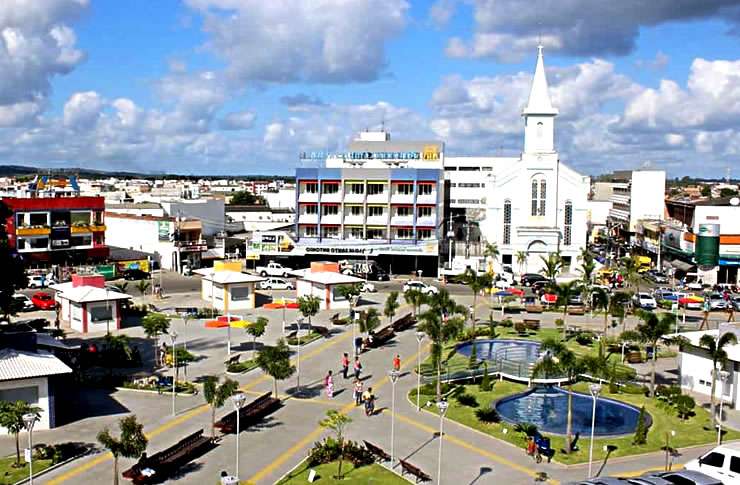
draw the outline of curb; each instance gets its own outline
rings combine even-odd
[[[169,396],[173,393],[170,391],[164,391],[160,392],[155,390],[137,389],[128,388],[124,387],[115,387],[114,389],[118,391],[126,391],[142,393],[160,395],[164,395]],[[188,393],[180,392],[176,393],[178,396],[193,397],[198,394],[197,388],[195,393]]]
[[[86,449],[85,451],[79,454],[64,461],[51,466],[33,475],[34,478],[37,478],[57,469],[77,459],[91,454],[91,449]],[[29,478],[25,478],[11,485],[21,485],[27,483],[31,480]]]

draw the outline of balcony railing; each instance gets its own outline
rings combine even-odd
[[[21,236],[29,236],[48,235],[51,233],[51,229],[47,226],[36,226],[32,227],[21,227],[16,229],[16,235]]]

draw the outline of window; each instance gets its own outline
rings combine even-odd
[[[317,228],[314,226],[306,226],[308,227],[304,227],[304,237],[313,238],[317,237]]]
[[[27,240],[30,247],[30,249],[48,249],[49,243],[49,237],[42,237],[40,238],[35,238]]]
[[[350,206],[350,215],[353,216],[360,216],[360,218],[363,214],[363,208],[360,206]]]
[[[318,183],[305,183],[304,185],[303,183],[304,189],[304,193],[314,194],[318,193]]]
[[[42,226],[48,224],[48,217],[47,213],[31,213],[29,216],[29,225],[33,227],[34,226]],[[89,212],[87,221],[89,221]]]
[[[241,287],[237,286],[231,286],[230,291],[230,296],[232,301],[245,301],[250,299],[250,292],[248,286]]]
[[[417,230],[418,235],[418,239],[423,240],[433,239],[434,238],[434,234],[432,229],[428,229],[422,228]]]
[[[396,230],[396,239],[412,239],[413,237],[413,233],[412,229],[402,228]]]
[[[459,182],[458,187],[463,188],[480,188],[482,184],[478,183],[460,183]]]
[[[541,216],[545,216],[546,194],[546,181],[541,179],[540,184],[540,192],[539,211],[539,215]]]
[[[369,206],[368,209],[368,216],[371,217],[375,217],[384,216],[384,210],[385,208],[381,206]]]
[[[432,195],[433,191],[433,185],[429,184],[422,184],[424,185],[419,185],[418,191],[418,195]]]
[[[397,194],[402,195],[412,195],[413,193],[413,184],[408,183],[410,184],[398,184],[397,187]]]
[[[369,228],[367,231],[367,239],[386,239],[385,236],[385,229]]]
[[[364,186],[363,184],[355,183],[350,183],[352,184],[347,184],[349,194],[362,195],[364,192]]]
[[[359,228],[350,228],[348,232],[348,238],[351,239],[363,239],[363,229],[358,227]]]
[[[327,238],[338,238],[339,236],[339,227],[328,227],[324,226],[323,228],[322,226],[322,237]]]
[[[712,452],[699,459],[702,465],[712,466],[713,467],[722,468],[724,463],[724,458],[725,458],[724,454],[717,452]]]
[[[22,387],[0,390],[0,400],[3,401],[13,402],[22,401],[32,405],[37,405],[39,401],[38,390],[38,386],[31,386],[27,387]]]
[[[338,215],[339,213],[339,206],[335,205],[323,205],[322,208],[322,214],[326,216]]]
[[[564,245],[571,245],[572,235],[572,202],[567,200],[565,204],[564,225]]]
[[[411,208],[409,207],[397,207],[396,210],[396,216],[401,217],[407,217],[411,215]]]
[[[303,214],[308,215],[314,215],[318,214],[318,206],[316,205],[307,205],[303,206]]]
[[[531,216],[545,216],[546,212],[545,210],[546,200],[546,182],[543,176],[539,175],[532,179],[531,192]]]
[[[384,193],[385,185],[383,184],[368,184],[368,195],[381,195]]]
[[[107,321],[113,320],[113,311],[112,306],[104,305],[98,306],[88,306],[92,322],[96,322]]]
[[[432,216],[432,208],[430,207],[419,207],[418,210],[418,218],[427,218]]]
[[[323,183],[322,193],[327,195],[332,194],[338,194],[339,192],[339,184],[335,183]]]
[[[507,199],[504,203],[504,216],[503,239],[503,244],[511,244],[511,201]]]
[[[73,246],[92,246],[92,236],[88,235],[78,236],[72,235],[70,245]]]
[[[25,239],[19,238],[17,239],[16,248],[18,250],[23,250],[27,249],[27,242]]]
[[[730,471],[734,473],[740,473],[740,457],[735,456],[731,456],[730,467]]]

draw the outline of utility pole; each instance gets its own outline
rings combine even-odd
[[[470,221],[466,221],[466,259],[470,257],[470,225],[471,225]]]
[[[448,259],[448,263],[449,269],[452,269],[452,239],[454,235],[453,229],[452,226],[453,222],[451,216],[448,221],[448,230],[447,234],[448,240],[448,250],[449,254]]]

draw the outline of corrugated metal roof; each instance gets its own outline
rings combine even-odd
[[[65,364],[59,359],[53,355],[48,353],[33,353],[11,349],[4,349],[0,351],[0,381],[4,381],[71,373],[72,369]]]

